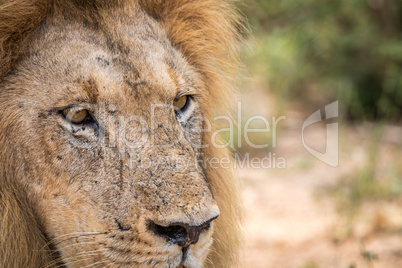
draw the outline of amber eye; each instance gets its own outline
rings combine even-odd
[[[87,120],[89,115],[89,111],[85,109],[65,109],[63,112],[64,115],[67,120],[74,124],[80,124]]]
[[[175,100],[174,100],[173,104],[175,108],[176,111],[184,111],[188,104],[189,100],[189,96],[185,95],[180,97]]]

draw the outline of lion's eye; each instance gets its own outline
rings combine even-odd
[[[89,111],[85,109],[65,109],[63,112],[64,115],[66,119],[67,120],[74,124],[79,124],[83,123],[88,120],[89,116],[90,118]]]
[[[174,100],[173,104],[175,108],[176,111],[183,111],[187,108],[189,101],[189,96],[185,95],[180,97],[175,100]]]

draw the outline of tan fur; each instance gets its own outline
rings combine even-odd
[[[212,112],[216,106],[225,109],[237,61],[236,57],[237,31],[240,26],[239,17],[230,1],[160,0],[117,1],[95,0],[9,0],[0,3],[0,238],[0,267],[50,267],[65,263],[70,267],[98,264],[100,268],[106,264],[100,256],[86,257],[79,252],[100,250],[100,243],[92,247],[91,242],[120,235],[126,240],[130,238],[148,241],[161,252],[160,240],[148,235],[137,236],[145,231],[143,216],[162,222],[167,218],[199,222],[211,213],[207,208],[217,203],[221,214],[213,226],[213,244],[205,262],[206,267],[236,267],[240,237],[240,224],[241,214],[238,185],[230,169],[214,169],[208,166],[204,171],[209,186],[201,179],[202,173],[191,167],[185,177],[178,176],[167,161],[156,177],[172,177],[172,184],[189,186],[186,191],[171,192],[171,185],[157,179],[152,179],[160,188],[152,189],[147,186],[139,193],[138,186],[149,182],[146,173],[140,174],[123,161],[114,161],[118,149],[109,149],[103,162],[97,159],[96,165],[89,159],[80,157],[89,152],[84,148],[78,153],[72,152],[68,144],[76,141],[57,127],[56,117],[43,104],[56,102],[61,106],[70,104],[73,96],[79,98],[88,97],[93,102],[100,100],[111,100],[110,105],[121,105],[119,115],[139,114],[147,118],[150,104],[163,102],[188,75],[201,92],[198,100],[199,110],[212,122]],[[154,129],[157,140],[170,139],[165,133],[179,134],[168,111],[156,117],[164,127]],[[91,62],[82,67],[68,67],[62,63],[70,59],[74,63],[96,49],[108,59],[100,67]],[[174,71],[169,67],[157,65],[159,58],[149,59],[148,51],[163,51],[179,70]],[[229,157],[227,151],[210,146],[202,150],[202,158]],[[180,142],[169,151],[188,159],[195,156],[186,149],[188,145]],[[151,36],[152,42],[132,48],[136,41],[128,33],[133,28],[137,29],[136,36]],[[140,93],[132,94],[133,85],[139,78],[132,71],[132,65],[139,66],[137,71],[146,81],[146,87],[141,83],[136,84]],[[168,156],[166,150],[143,148],[149,157]],[[112,224],[116,214],[123,231],[128,226],[138,234],[127,234]],[[158,197],[175,204],[155,210],[152,206],[160,206],[154,199]],[[59,246],[75,249],[72,243],[89,243],[81,248],[60,252]],[[103,191],[94,190],[95,177],[106,185]],[[66,85],[72,87],[68,93],[59,92],[53,96],[51,92]],[[68,234],[77,226],[89,237]],[[129,23],[138,19],[146,28],[128,27]],[[132,189],[126,186],[134,175],[139,183]],[[113,126],[106,122],[108,139],[113,135]],[[202,136],[203,144],[210,144],[210,132]],[[137,250],[148,249],[145,242],[136,244]],[[117,246],[127,248],[131,243],[113,242]],[[133,254],[130,261],[148,257]],[[89,43],[75,48],[74,43],[84,41]],[[198,216],[188,216],[190,209],[196,210]],[[52,53],[46,55],[36,53],[47,49]],[[107,203],[99,204],[95,201],[104,197]],[[74,167],[85,167],[85,172],[73,170]],[[197,133],[190,133],[190,139],[197,140]],[[83,137],[88,139],[94,136],[84,132]],[[109,66],[109,62],[114,56],[118,60]],[[132,108],[139,102],[144,108]],[[212,189],[213,199],[209,196],[208,187]],[[166,75],[159,74],[159,70],[166,70]],[[87,77],[82,75],[87,70],[91,72]],[[207,234],[200,243],[207,243]],[[64,240],[59,238],[58,234],[65,234]],[[182,181],[190,178],[193,184]],[[67,70],[66,76],[62,77],[63,70]],[[108,48],[103,48],[101,44],[108,44]],[[165,92],[161,85],[170,89]],[[106,117],[113,118],[111,111]],[[127,202],[135,208],[126,207]],[[145,59],[137,63],[136,58]],[[95,206],[101,210],[93,212]],[[60,47],[61,51],[51,54]],[[98,218],[104,213],[105,219]],[[32,107],[40,107],[40,112]],[[70,224],[69,219],[77,219]],[[135,210],[143,206],[140,212]],[[91,200],[85,197],[92,195]]]

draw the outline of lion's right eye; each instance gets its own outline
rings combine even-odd
[[[185,111],[189,104],[190,100],[190,96],[186,95],[184,95],[174,100],[173,104],[176,111],[183,112]]]
[[[85,122],[90,120],[91,118],[89,111],[86,109],[65,109],[64,111],[63,109],[63,114],[66,120],[74,124],[80,124],[85,123]]]

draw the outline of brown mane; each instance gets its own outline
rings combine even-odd
[[[181,50],[191,64],[202,74],[209,96],[209,112],[215,107],[221,107],[228,103],[227,97],[231,90],[234,71],[237,63],[236,48],[238,41],[239,17],[231,1],[217,0],[132,0],[140,3],[143,9],[156,19],[162,22],[172,43]],[[13,180],[18,180],[7,164],[8,156],[2,151],[0,158],[0,267],[43,267],[52,259],[46,246],[47,241],[41,229],[40,216],[35,214],[35,205],[28,202],[24,197],[25,195]],[[76,16],[95,22],[98,10],[106,9],[111,5],[118,4],[124,0],[111,1],[103,0],[10,0],[0,2],[0,91],[2,80],[12,71],[14,65],[29,45],[30,35],[51,12],[62,12],[72,16]],[[233,178],[231,170],[222,170],[207,168],[206,172],[221,213],[217,221],[213,247],[209,256],[208,267],[233,267],[237,262],[237,255],[241,214],[238,184]],[[227,150],[216,149],[211,146],[203,151],[207,157],[227,157]],[[0,131],[0,148],[4,147],[5,140]],[[212,120],[212,113],[208,116]]]

